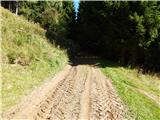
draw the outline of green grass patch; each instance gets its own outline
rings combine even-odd
[[[121,67],[111,62],[103,60],[100,60],[99,62],[100,64],[99,65],[106,76],[107,76],[112,79],[112,82],[116,89],[119,95],[124,102],[128,107],[131,112],[132,112],[133,116],[136,120],[159,120],[160,118],[160,108],[156,102],[143,94],[143,93],[138,92],[137,89],[143,90],[148,93],[154,95],[158,97],[160,94],[160,87],[159,89],[160,83],[160,78],[156,77],[158,76],[152,76],[147,74],[137,73],[139,72],[135,69],[131,69],[123,67]]]
[[[68,59],[67,55],[65,51],[57,48],[53,45],[49,43],[47,38],[45,36],[46,31],[43,29],[37,24],[28,22],[28,21],[21,17],[15,15],[1,7],[0,9],[2,13],[2,40],[1,45],[2,49],[1,54],[2,62],[1,67],[2,65],[2,110],[3,112],[7,110],[12,106],[18,103],[24,96],[28,94],[36,87],[41,84],[45,79],[46,78],[53,75],[59,71],[67,64],[68,60]]]

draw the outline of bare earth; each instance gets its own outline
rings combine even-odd
[[[35,120],[46,120],[44,119],[51,120],[78,120],[76,119],[83,120],[124,120],[125,118],[126,111],[115,91],[110,80],[103,75],[98,68],[90,65],[82,65],[72,66],[68,65],[65,69],[57,74],[53,79],[48,81],[40,87],[35,90],[20,103],[12,108],[3,115],[4,119],[19,119],[24,120],[22,119]]]

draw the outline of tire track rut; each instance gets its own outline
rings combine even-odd
[[[125,109],[121,101],[116,94],[115,91],[112,86],[110,81],[103,76],[101,72],[97,69],[95,68],[93,72],[93,80],[91,90],[91,106],[90,119],[93,120],[121,120],[125,119]]]
[[[125,119],[126,109],[123,105],[122,102],[117,95],[111,83],[111,81],[104,76],[97,67],[95,67],[88,65],[78,65],[76,66],[72,66],[71,69],[67,69],[65,73],[66,73],[65,76],[59,76],[63,74],[59,74],[57,78],[57,84],[55,84],[53,88],[48,90],[42,100],[37,101],[33,102],[35,104],[29,104],[29,105],[25,107],[20,107],[19,105],[19,112],[13,109],[11,112],[7,112],[7,114],[4,114],[4,118],[7,119],[27,119],[32,120],[30,119],[37,120],[92,120],[123,120]],[[33,101],[35,100],[34,96],[33,96],[28,100]],[[40,97],[43,90],[42,88],[42,91],[37,91],[40,93],[37,93]],[[46,86],[44,86],[45,90]],[[13,115],[13,111],[15,112]]]

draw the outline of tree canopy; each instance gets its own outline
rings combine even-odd
[[[159,57],[160,51],[160,2],[156,1],[100,1],[92,2],[86,1],[80,2],[80,7],[79,12],[78,21],[75,25],[74,36],[75,41],[79,43],[81,47],[81,49],[97,55],[120,63],[123,65],[127,65],[129,64],[133,66],[138,66],[149,69],[156,70],[160,70],[160,55]]]
[[[52,41],[66,46],[70,46],[69,49],[72,50],[76,48],[75,44],[73,44],[72,40],[80,46],[81,50],[110,60],[118,62],[122,65],[138,66],[148,70],[160,71],[160,7],[160,1],[96,1],[92,2],[88,1],[81,1],[78,13],[78,16],[76,16],[73,5],[73,1],[18,1],[16,2],[2,2],[2,6],[6,6],[9,5],[9,8],[13,11],[18,10],[18,14],[25,16],[28,20],[32,21],[37,22],[43,27],[47,30],[47,36],[52,39],[56,39],[56,41]],[[19,10],[13,7],[18,5]],[[77,18],[75,21],[75,16]]]

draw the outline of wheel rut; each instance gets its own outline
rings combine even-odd
[[[70,66],[70,69],[65,69],[65,72],[62,74],[61,72],[55,79],[48,83],[32,95],[31,97],[27,99],[28,104],[22,102],[20,105],[7,112],[3,115],[4,119],[16,119],[43,120],[125,120],[126,109],[120,99],[117,95],[115,90],[112,85],[111,81],[104,76],[97,67],[95,67],[88,65],[78,65],[76,66]],[[47,89],[47,85],[48,84],[48,91]]]
[[[116,94],[116,93],[113,87],[112,86],[111,82],[107,79],[105,77],[99,70],[95,68],[93,71],[93,80],[91,84],[91,104],[90,119],[93,120],[123,120],[125,117],[125,109],[121,101]]]

